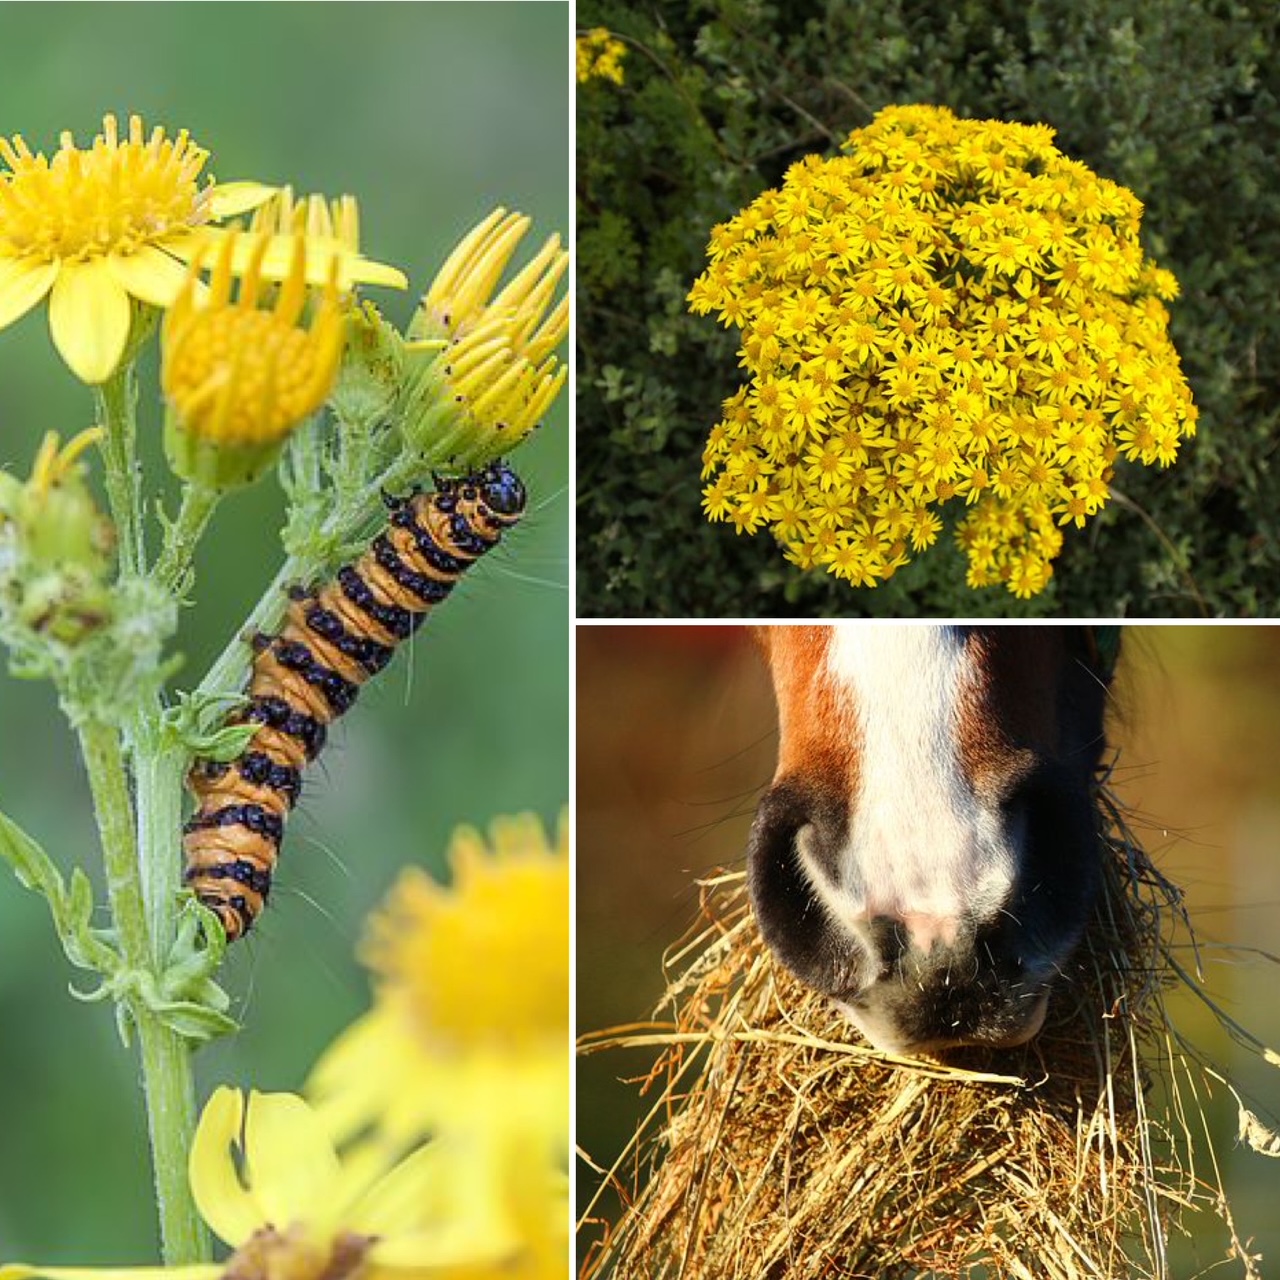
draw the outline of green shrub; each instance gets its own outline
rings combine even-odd
[[[627,44],[623,85],[591,79],[578,91],[578,609],[583,616],[995,615],[1272,615],[1280,613],[1280,487],[1275,479],[1280,373],[1280,185],[1276,7],[1261,0],[1084,0],[1074,5],[967,1],[946,15],[920,0],[772,5],[752,0],[671,0],[644,8],[581,0],[580,27],[607,26]],[[702,268],[709,231],[780,179],[789,164],[807,153],[832,154],[845,135],[892,102],[933,102],[965,115],[1051,124],[1061,150],[1134,191],[1144,201],[1143,244],[1183,285],[1170,328],[1201,412],[1198,434],[1167,472],[1121,463],[1115,479],[1116,499],[1083,531],[1070,530],[1049,589],[1025,602],[1000,589],[968,590],[962,554],[944,540],[880,587],[866,590],[790,566],[768,535],[743,537],[702,517],[699,467],[704,438],[740,380],[735,335],[686,311],[685,293]]]

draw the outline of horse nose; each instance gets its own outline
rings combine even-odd
[[[930,955],[936,948],[955,949],[961,934],[961,919],[959,914],[893,909],[868,912],[869,920],[866,930],[883,965],[893,963],[909,952]]]

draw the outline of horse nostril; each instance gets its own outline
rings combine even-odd
[[[865,929],[883,965],[893,964],[910,951],[927,956],[936,948],[955,949],[960,938],[960,918],[954,915],[940,915],[923,912],[896,911],[875,913],[871,917]]]

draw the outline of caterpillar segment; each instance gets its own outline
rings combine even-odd
[[[228,763],[197,759],[187,778],[197,806],[184,828],[185,882],[202,904],[217,914],[229,942],[247,933],[267,902],[287,817],[300,795],[303,770],[324,748],[328,725],[352,707],[364,683],[388,665],[398,645],[414,633],[434,606],[445,600],[458,580],[523,515],[526,499],[523,483],[504,462],[460,478],[436,478],[435,490],[387,500],[390,521],[366,552],[317,589],[292,591],[281,630],[274,636],[257,636],[246,705],[227,721],[260,725],[244,754]]]

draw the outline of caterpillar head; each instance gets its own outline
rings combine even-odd
[[[527,499],[526,487],[514,471],[505,462],[497,461],[468,478],[478,487],[481,497],[495,517],[513,519],[523,512]]]

